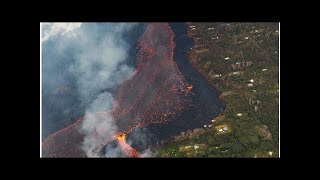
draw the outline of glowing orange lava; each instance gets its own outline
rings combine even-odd
[[[193,86],[192,85],[188,85],[190,86],[187,86],[187,89],[190,91],[192,91]]]
[[[121,146],[123,151],[125,152],[128,157],[137,157],[137,158],[141,157],[139,153],[133,148],[126,143],[125,140],[126,135],[124,134],[122,134],[117,137],[118,141]]]

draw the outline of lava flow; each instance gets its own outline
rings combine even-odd
[[[123,151],[125,152],[128,157],[135,157],[137,158],[142,157],[140,155],[135,149],[128,145],[125,141],[125,134],[122,134],[117,137],[118,141],[121,146]]]
[[[125,135],[120,134],[129,133],[134,129],[147,126],[156,123],[164,123],[173,119],[188,107],[191,102],[190,94],[192,87],[184,78],[173,59],[173,52],[175,45],[173,40],[174,35],[168,23],[149,23],[144,33],[139,40],[136,71],[127,79],[121,83],[117,91],[112,111],[99,112],[99,116],[111,117],[117,127],[118,132],[110,137],[103,137],[105,141],[95,146],[94,152],[99,153],[103,147],[111,141],[118,139],[120,145],[129,157],[139,157],[139,154],[131,147],[124,142]],[[43,148],[44,156],[74,157],[80,157],[84,156],[81,147],[84,137],[89,135],[78,133],[82,123],[80,120],[74,124],[48,137],[43,144]],[[88,133],[94,137],[103,136],[104,132],[99,132],[97,129]]]

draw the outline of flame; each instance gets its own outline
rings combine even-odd
[[[122,141],[126,142],[125,141],[126,134],[125,136],[124,132],[123,134],[120,134],[117,138],[119,142]]]
[[[188,88],[187,89],[190,91],[191,91],[193,87],[194,86],[190,85],[186,87]]]
[[[133,148],[126,143],[125,140],[126,135],[123,133],[124,134],[119,134],[121,135],[117,136],[118,141],[121,146],[123,151],[125,152],[128,157],[135,157],[139,158],[141,157],[139,153]]]

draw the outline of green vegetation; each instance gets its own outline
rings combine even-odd
[[[158,156],[163,157],[278,157],[279,137],[279,84],[278,80],[279,74],[279,60],[278,56],[279,42],[278,23],[189,23],[189,28],[188,33],[194,40],[195,44],[190,53],[191,62],[208,80],[213,85],[222,93],[220,97],[226,104],[226,108],[222,115],[215,120],[210,128],[206,128],[188,135],[182,135],[174,141],[168,143],[158,151]],[[219,129],[224,126],[228,126],[228,131],[219,134]]]

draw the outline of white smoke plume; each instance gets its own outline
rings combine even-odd
[[[154,155],[154,154],[150,149],[149,147],[148,149],[146,149],[142,154],[141,152],[141,157],[146,158],[153,157]]]
[[[81,129],[81,133],[85,134],[85,138],[82,147],[86,151],[88,158],[97,156],[92,151],[95,147],[107,139],[103,137],[108,137],[116,132],[117,128],[112,118],[95,114],[96,112],[105,111],[112,109],[114,98],[111,91],[127,77],[133,73],[134,68],[126,63],[130,46],[123,37],[126,33],[134,28],[138,24],[134,23],[46,23],[42,25],[42,41],[43,55],[42,61],[43,65],[43,87],[44,85],[43,94],[49,98],[53,90],[59,87],[63,84],[71,89],[73,94],[78,95],[69,102],[74,102],[76,98],[85,110],[85,119],[82,124]],[[107,156],[112,156],[117,154],[108,153]],[[69,108],[67,104],[62,106]],[[65,102],[69,96],[64,98]],[[98,132],[99,136],[95,136]]]

